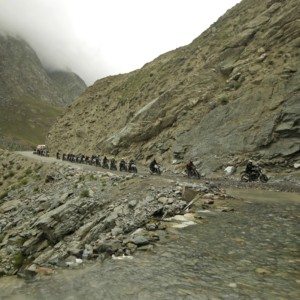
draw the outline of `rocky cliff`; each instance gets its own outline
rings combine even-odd
[[[9,36],[4,36],[0,35],[0,145],[8,148],[25,147],[36,143],[40,143],[44,141],[47,130],[61,112],[63,106],[70,104],[86,87],[85,83],[75,74],[68,72],[48,72],[42,65],[38,57],[32,48],[23,40]]]
[[[189,45],[162,55],[139,70],[127,74],[109,77],[98,81],[80,96],[57,122],[48,135],[48,141],[52,151],[59,149],[66,151],[92,153],[103,153],[112,155],[133,157],[144,162],[155,156],[167,164],[175,163],[189,159],[195,160],[202,171],[207,173],[217,170],[232,160],[237,162],[250,157],[264,161],[286,164],[297,159],[299,151],[299,56],[300,39],[299,20],[300,7],[297,0],[243,0],[223,16]]]

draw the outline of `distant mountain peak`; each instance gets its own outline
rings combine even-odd
[[[50,72],[45,69],[35,52],[26,41],[18,37],[6,35],[0,35],[0,132],[0,145],[8,148],[33,144],[35,142],[45,138],[47,130],[61,111],[61,107],[68,105],[85,90],[86,86],[83,80],[77,75],[71,72],[60,71]]]

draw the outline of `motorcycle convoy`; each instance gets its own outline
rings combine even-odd
[[[113,171],[117,171],[117,167],[116,160],[113,158],[109,161],[105,155],[101,163],[101,156],[97,155],[88,156],[80,154],[79,155],[69,154],[63,154],[61,155],[58,151],[55,158],[59,159],[63,159],[61,160],[77,163],[87,164],[95,166],[104,168],[105,169],[109,169]],[[122,171],[132,173],[137,173],[137,167],[134,161],[130,160],[128,164],[126,162],[123,158],[119,164],[119,170]]]
[[[33,150],[33,154],[38,154],[36,155],[42,156],[49,157],[49,152],[46,146],[47,145],[37,145],[37,147]]]
[[[110,161],[104,156],[101,163],[101,159],[99,155],[92,155],[91,157],[81,154],[77,155],[71,154],[61,154],[57,151],[56,158],[72,162],[79,163],[87,164],[97,166],[115,171],[117,171],[117,166],[116,161],[113,157]],[[268,182],[269,178],[262,172],[262,168],[258,165],[254,164],[251,160],[247,163],[245,171],[241,172],[241,178],[240,178],[242,182],[252,182],[259,181],[263,183]],[[122,158],[119,164],[119,171],[123,172],[136,173],[138,172],[136,164],[132,158],[128,163]],[[190,162],[186,165],[185,172],[188,178],[196,179],[200,179],[201,176],[193,162],[189,161]],[[154,158],[149,165],[150,174],[154,174],[159,175],[162,173],[161,167]],[[38,145],[33,153],[35,154],[49,156],[48,152],[45,145]]]

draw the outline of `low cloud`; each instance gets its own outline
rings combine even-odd
[[[154,0],[150,1],[132,0],[113,0],[107,1],[89,0],[0,0],[0,31],[20,36],[26,40],[37,53],[44,66],[52,70],[70,69],[83,78],[87,84],[91,84],[97,79],[108,75],[126,72],[140,67],[160,54],[191,42],[196,37],[229,8],[239,1],[235,0],[210,0],[209,2],[197,0]]]

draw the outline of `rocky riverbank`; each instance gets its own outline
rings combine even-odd
[[[237,199],[228,199],[228,210],[223,209],[227,200],[217,200],[207,210],[197,206],[193,207],[194,213],[168,219],[166,223],[165,238],[161,237],[160,241],[151,245],[151,251],[136,251],[133,256],[112,256],[113,259],[84,261],[80,266],[70,269],[57,269],[52,276],[36,276],[30,280],[23,280],[14,276],[0,277],[0,299],[7,299],[49,300],[60,299],[200,299],[297,299],[299,289],[298,270],[297,265],[299,254],[297,246],[300,202],[298,194],[251,189],[243,190],[229,190]],[[39,268],[37,272],[51,275],[52,269]],[[223,205],[222,209],[216,206]]]
[[[128,256],[139,250],[151,250],[153,244],[166,236],[165,230],[168,225],[167,218],[180,214],[184,214],[192,210],[194,205],[199,205],[205,209],[216,201],[220,201],[226,212],[224,201],[228,196],[218,186],[210,182],[188,183],[158,176],[113,173],[103,170],[86,170],[76,166],[63,165],[59,163],[45,163],[34,161],[2,150],[0,164],[3,175],[2,179],[0,207],[1,216],[0,227],[0,274],[5,275],[18,274],[25,277],[41,273],[51,273],[57,267],[75,267],[85,261],[92,259],[103,259],[113,256]]]

